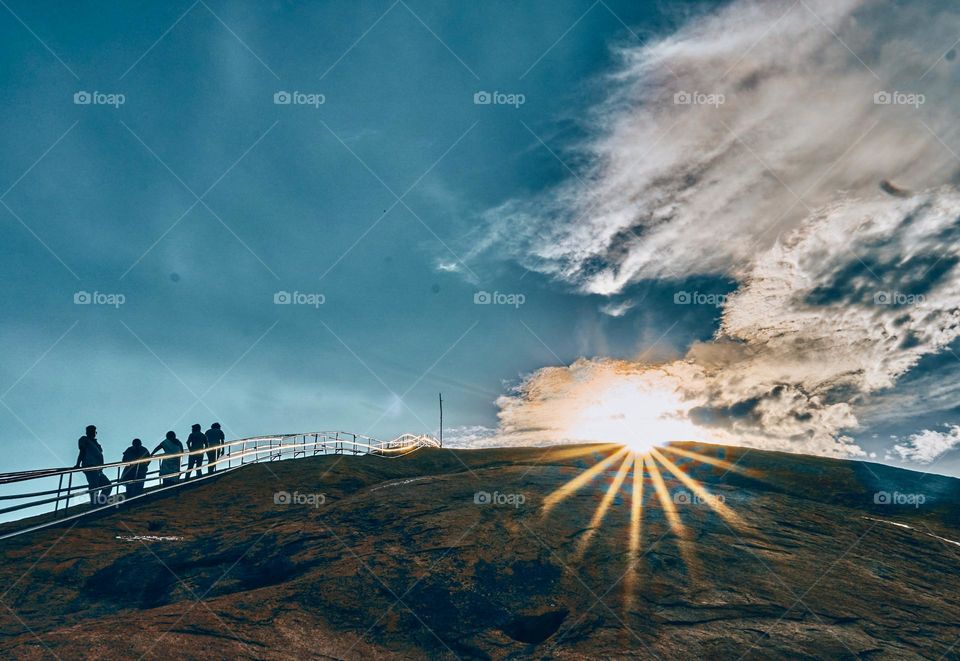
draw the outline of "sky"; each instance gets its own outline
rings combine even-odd
[[[728,2],[334,2],[57,3],[4,0],[0,7],[4,150],[0,157],[0,285],[4,304],[0,369],[0,437],[7,470],[72,465],[84,426],[96,423],[108,460],[115,460],[135,436],[152,448],[169,428],[185,439],[191,423],[221,422],[228,437],[341,429],[388,439],[403,432],[438,433],[437,394],[443,392],[445,439],[460,446],[595,440],[583,424],[599,415],[615,429],[648,425],[644,402],[716,442],[880,461],[951,474],[960,472],[957,379],[960,369],[957,232],[959,137],[954,119],[960,13],[943,3],[878,1]]]

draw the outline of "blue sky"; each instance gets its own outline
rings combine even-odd
[[[637,276],[618,288],[615,299],[634,306],[619,318],[600,310],[612,298],[537,262],[530,227],[501,209],[515,199],[536,202],[585,175],[584,154],[599,131],[596,113],[618,85],[610,76],[624,70],[622,54],[676,30],[695,14],[720,8],[720,3],[552,2],[206,2],[133,5],[9,1],[0,13],[5,149],[0,158],[0,293],[5,301],[0,369],[0,433],[8,470],[72,463],[84,425],[97,423],[108,458],[115,460],[135,435],[152,445],[171,427],[185,438],[191,423],[221,421],[229,437],[338,428],[388,438],[405,431],[436,433],[436,393],[443,390],[449,427],[497,427],[497,398],[539,367],[569,364],[581,356],[670,361],[716,333],[722,309],[712,305],[673,305],[678,290],[727,295],[737,287],[737,278],[720,270]],[[902,436],[951,423],[952,407],[889,419],[897,401],[874,410],[883,426],[862,425],[853,435],[865,450],[883,454],[893,433]],[[474,304],[477,291],[524,296],[520,306]],[[476,104],[476,92],[523,95],[522,105]],[[324,96],[318,105],[274,103],[280,91]],[[322,305],[275,304],[277,292],[297,292]],[[74,103],[77,92],[100,92],[97,102],[124,99],[120,105]],[[940,361],[911,378],[932,372],[955,373],[953,363]],[[74,302],[78,292],[100,295],[91,305]]]
[[[0,246],[4,313],[0,429],[10,470],[73,461],[76,438],[90,421],[98,424],[108,456],[118,454],[135,435],[152,444],[170,427],[184,437],[190,423],[220,420],[234,436],[333,428],[390,436],[405,430],[436,432],[436,392],[444,390],[450,425],[496,425],[494,400],[508,383],[537,367],[607,348],[631,353],[674,322],[653,317],[611,321],[590,301],[489,256],[468,265],[476,276],[444,272],[436,265],[460,259],[488,208],[566,176],[565,166],[552,154],[579,133],[578,118],[601,93],[597,80],[611,65],[610,44],[637,38],[629,30],[660,29],[674,19],[624,1],[588,9],[584,3],[450,5],[414,1],[407,3],[161,3],[139,7],[97,3],[11,3],[0,15],[5,148],[0,160],[4,204]],[[525,294],[523,309],[472,304],[479,289]],[[473,105],[473,94],[485,90],[524,94],[522,107]],[[273,305],[276,291],[323,294],[322,307]],[[321,107],[273,104],[279,90],[324,94]],[[121,106],[73,104],[77,91],[125,95]],[[123,305],[75,305],[77,291],[124,295]],[[671,336],[665,347],[681,346],[685,338]]]

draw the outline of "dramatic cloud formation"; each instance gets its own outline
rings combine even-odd
[[[699,427],[701,438],[837,456],[863,454],[844,432],[857,428],[856,406],[892,385],[924,356],[941,350],[960,333],[960,253],[957,249],[960,197],[953,188],[957,170],[955,122],[949,117],[956,105],[954,55],[944,53],[960,31],[960,14],[937,3],[900,4],[859,0],[736,3],[660,42],[623,52],[624,67],[612,80],[616,91],[597,114],[598,136],[587,146],[590,166],[582,175],[534,200],[513,201],[492,212],[494,237],[510,228],[519,261],[592,294],[617,295],[639,280],[733,275],[741,285],[724,306],[721,328],[713,341],[692,347],[685,360],[657,366],[600,360],[541,370],[500,403],[504,438],[572,437],[570,419],[593,407],[588,393],[609,391],[611,378],[628,384],[652,370],[672,380],[666,390],[682,394],[682,416]],[[625,314],[629,308],[621,303],[608,305],[607,314]]]
[[[893,453],[901,459],[918,463],[929,464],[956,447],[960,446],[960,426],[953,425],[948,427],[948,431],[940,432],[929,430],[924,430],[919,433],[911,435],[904,443],[896,444],[893,448]]]
[[[823,0],[819,2],[741,2],[662,41],[623,52],[624,68],[611,81],[616,90],[597,114],[598,137],[585,147],[591,168],[562,187],[535,199],[510,202],[492,214],[525,265],[569,281],[592,293],[613,294],[637,279],[739,271],[759,251],[770,247],[781,233],[797,227],[812,210],[835,199],[838,192],[874,194],[882,180],[893,178],[908,188],[927,188],[951,181],[957,168],[956,158],[941,142],[953,143],[954,74],[943,53],[960,32],[960,16],[929,3],[912,7],[860,0]],[[913,95],[923,94],[921,106],[909,104]]]

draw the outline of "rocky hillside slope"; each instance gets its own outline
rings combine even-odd
[[[0,656],[7,658],[238,658],[245,659],[528,658],[795,659],[799,658],[950,659],[960,656],[960,481],[869,464],[686,443],[681,449],[736,463],[739,470],[665,451],[682,473],[708,489],[714,500],[698,498],[687,482],[661,467],[662,478],[611,462],[592,481],[543,512],[546,498],[615,452],[610,446],[424,451],[401,459],[332,456],[256,465],[88,520],[0,542]],[[644,490],[643,510],[631,508],[634,483]],[[725,516],[708,505],[721,501]]]

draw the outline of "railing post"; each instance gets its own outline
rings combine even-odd
[[[63,473],[60,473],[57,494],[57,499],[55,505],[55,514],[58,512],[60,503],[61,494],[63,477]]]

